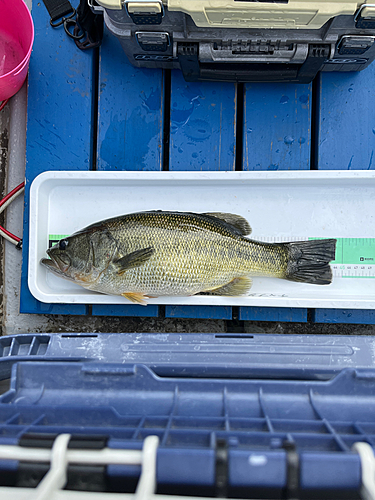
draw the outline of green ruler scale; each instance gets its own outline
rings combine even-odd
[[[332,271],[334,276],[346,278],[375,278],[375,238],[337,238],[336,251],[336,259],[331,262]],[[311,240],[320,238],[308,238]]]
[[[65,238],[70,235],[54,234],[50,234],[49,237],[49,243],[48,247],[50,248],[54,245],[59,241],[64,238]]]

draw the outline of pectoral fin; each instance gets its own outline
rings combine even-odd
[[[237,229],[243,236],[251,234],[252,230],[247,220],[241,216],[235,214],[218,212],[204,213],[206,215],[217,218],[223,221]]]
[[[118,274],[121,275],[127,270],[136,267],[138,267],[145,263],[153,255],[154,251],[153,247],[149,247],[144,249],[138,250],[115,260],[114,263],[116,265]]]
[[[146,303],[145,298],[149,298],[147,296],[142,293],[129,292],[127,293],[122,293],[121,295],[130,301],[134,303],[140,304],[145,306],[147,305],[147,301]]]
[[[230,282],[218,288],[204,291],[203,293],[208,295],[229,296],[237,296],[246,295],[249,291],[252,285],[252,279],[245,277],[240,277],[234,279]]]

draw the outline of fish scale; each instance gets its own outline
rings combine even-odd
[[[310,283],[327,284],[331,282],[332,274],[328,263],[335,258],[335,240],[326,240],[286,243],[267,243],[251,240],[246,237],[251,230],[246,220],[237,215],[221,213],[202,214],[154,211],[129,214],[93,224],[62,240],[46,252],[52,259],[43,259],[41,263],[58,275],[74,281],[91,290],[114,295],[123,295],[131,300],[143,303],[146,296],[179,295],[191,295],[199,293],[210,293],[220,295],[242,295],[248,292],[251,286],[251,276],[269,276]]]
[[[121,284],[128,290],[153,295],[189,295],[219,287],[239,277],[251,274],[282,275],[282,250],[273,245],[260,245],[234,232],[232,227],[227,228],[222,221],[216,221],[211,217],[207,220],[204,216],[193,214],[171,214],[159,212],[135,214],[115,221],[107,227],[117,242],[120,253],[130,253],[149,246],[155,247],[155,253],[144,265],[126,272],[126,279]],[[111,287],[115,288],[119,285],[117,276],[112,275]],[[104,280],[92,289],[103,286]],[[106,280],[106,288],[110,283]]]

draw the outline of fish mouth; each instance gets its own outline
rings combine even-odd
[[[50,249],[46,252],[49,258],[45,258],[41,259],[40,263],[48,269],[56,274],[63,275],[66,273],[70,266],[70,261],[69,257],[62,258],[61,256],[51,253]]]

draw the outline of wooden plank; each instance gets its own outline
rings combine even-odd
[[[235,140],[236,118],[236,84],[219,82],[199,82],[189,83],[185,81],[180,71],[171,71],[170,131],[169,170],[202,170],[206,171],[235,170]],[[194,318],[209,319],[232,319],[231,307],[193,306],[166,306],[166,317]]]
[[[313,321],[316,323],[335,323],[358,324],[375,324],[375,310],[367,310],[345,309],[318,309],[313,312]]]
[[[100,48],[99,73],[97,162],[97,170],[161,170],[163,158],[163,115],[164,93],[164,75],[161,69],[139,69],[130,64],[117,38],[105,30],[103,42]],[[150,306],[146,307],[128,304],[122,306],[92,305],[92,315],[125,316],[138,316],[153,317],[158,316],[158,306]]]
[[[312,89],[311,85],[300,85],[284,83],[276,84],[266,83],[264,84],[245,84],[244,89],[244,119],[243,142],[243,170],[308,170],[310,166],[311,128],[311,113]]]
[[[317,105],[317,165],[318,169],[339,170],[371,170],[375,168],[375,91],[373,83],[375,76],[375,65],[373,64],[362,72],[342,73],[321,73],[320,78],[319,97]],[[374,311],[362,310],[321,309],[316,311],[313,315],[314,321],[328,323],[353,323],[374,324]]]
[[[163,154],[163,111],[164,89],[163,71],[159,69],[139,69],[130,64],[117,38],[106,31],[100,49],[99,75],[98,120],[97,170],[161,170]]]
[[[183,306],[166,306],[165,311],[165,317],[167,318],[206,319],[221,319],[232,320],[232,308],[227,306]]]
[[[202,82],[186,83],[180,70],[172,70],[171,75],[170,137],[170,147],[169,170],[177,170],[226,171],[235,169],[235,129],[236,107],[236,87],[233,83],[213,82]]]
[[[286,308],[268,307],[240,307],[239,314],[239,320],[252,321],[264,321],[287,322],[307,322],[307,309],[301,308],[292,308],[284,307]]]
[[[354,73],[323,73],[320,77],[320,87],[318,107],[319,114],[317,122],[318,130],[317,167],[321,169],[334,170],[371,170],[375,168],[375,90],[374,86],[375,72],[375,63],[362,72]]]
[[[92,314],[98,316],[120,316],[143,317],[157,317],[159,312],[158,306],[154,305],[147,305],[147,307],[141,305],[131,304],[126,304],[122,305],[118,304],[108,305],[101,305],[97,304],[92,306]]]
[[[35,27],[35,39],[31,57],[28,84],[28,103],[26,161],[26,182],[23,239],[23,259],[21,283],[20,312],[25,313],[72,314],[87,314],[86,305],[43,304],[34,299],[27,287],[29,214],[29,190],[32,180],[42,172],[50,170],[89,170],[91,163],[91,139],[93,53],[80,51],[71,39],[66,36],[63,27],[54,30],[50,25],[48,13],[43,3],[34,2],[32,13]]]
[[[306,170],[310,169],[312,89],[312,84],[300,85],[285,83],[274,84],[270,83],[260,84],[249,84],[244,84],[243,143],[243,170],[259,170],[263,171],[284,170]],[[275,321],[307,321],[307,309],[240,307],[239,316],[242,320]]]

